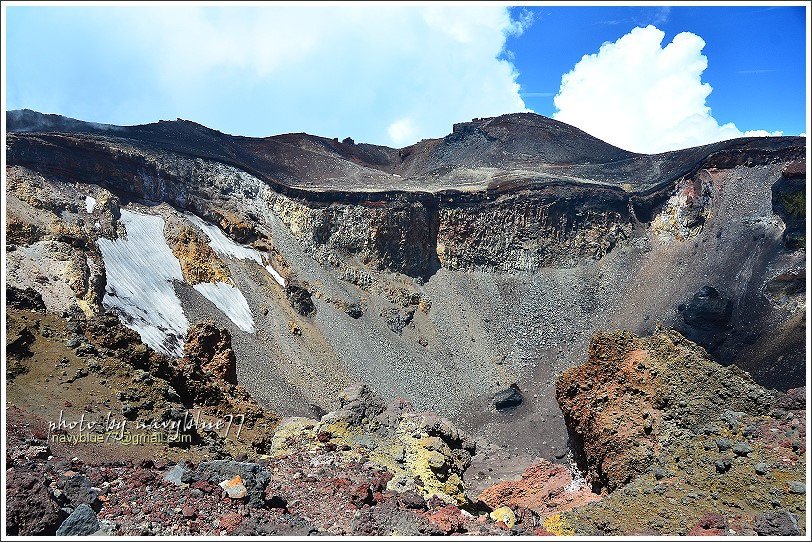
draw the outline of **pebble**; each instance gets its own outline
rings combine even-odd
[[[732,464],[731,460],[727,458],[718,459],[715,463],[716,471],[719,473],[724,473],[731,469]]]
[[[749,455],[752,451],[752,447],[748,443],[744,442],[739,442],[741,443],[736,443],[733,447],[733,451],[736,455],[741,456],[745,456]]]
[[[806,490],[806,486],[803,482],[795,481],[789,481],[788,484],[788,489],[790,493],[795,494],[805,494]]]
[[[730,439],[725,438],[721,438],[716,440],[716,444],[719,450],[720,451],[724,451],[728,450],[732,447],[732,443]]]

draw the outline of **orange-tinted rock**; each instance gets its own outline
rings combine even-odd
[[[213,322],[205,321],[194,324],[190,327],[184,349],[184,362],[212,373],[215,377],[232,384],[236,384],[236,358],[232,347],[230,333],[225,329],[219,329]]]
[[[477,498],[494,509],[504,506],[512,508],[525,508],[544,514],[565,511],[601,498],[585,487],[568,490],[573,481],[572,475],[566,467],[543,461],[541,463],[531,466],[524,472],[519,480],[502,482],[487,488]]]
[[[774,393],[755,384],[749,375],[735,366],[723,367],[710,358],[705,350],[676,332],[661,329],[648,337],[636,337],[628,332],[598,333],[591,340],[587,363],[566,370],[556,383],[556,395],[567,425],[574,437],[574,444],[583,457],[588,481],[606,491],[617,489],[639,474],[645,473],[663,450],[663,444],[688,432],[696,434],[725,410],[756,415],[767,414],[774,400]]]
[[[590,481],[611,490],[629,481],[633,475],[646,469],[652,456],[659,448],[656,436],[661,423],[660,414],[652,402],[656,385],[647,366],[648,352],[635,348],[627,338],[596,335],[589,346],[589,362],[565,371],[557,385],[557,397],[568,424],[582,440]]]

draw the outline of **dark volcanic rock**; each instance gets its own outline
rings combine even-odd
[[[5,498],[6,496],[7,532],[11,535],[29,536],[33,535],[46,536],[53,536],[63,516],[58,504],[51,496],[49,489],[43,482],[42,478],[35,473],[27,472],[21,472],[15,469],[7,471]]]
[[[757,517],[754,521],[754,529],[759,536],[792,536],[801,534],[795,515],[785,510],[779,510],[770,512]]]
[[[312,316],[315,312],[315,306],[312,300],[311,293],[308,289],[303,286],[293,283],[289,283],[286,289],[286,296],[290,304],[297,312],[303,316]]]
[[[56,532],[56,536],[85,536],[90,535],[99,530],[100,524],[92,508],[86,504],[80,504],[73,512],[62,524]]]
[[[98,492],[92,488],[90,481],[85,476],[77,474],[63,479],[58,482],[58,486],[73,507],[83,504],[96,508],[100,505],[98,498]]]
[[[270,473],[264,470],[261,465],[254,463],[229,460],[215,460],[213,461],[203,462],[193,471],[186,471],[181,478],[184,483],[194,482],[203,480],[216,484],[240,476],[247,491],[247,498],[249,506],[256,507],[265,507],[265,489],[271,477]]]
[[[772,202],[773,210],[784,222],[786,227],[783,237],[785,247],[789,250],[796,250],[805,246],[805,227],[806,193],[805,162],[796,162],[788,165],[784,170],[781,178],[772,187]]]
[[[722,296],[713,286],[705,286],[694,295],[691,301],[687,303],[682,311],[682,315],[685,326],[685,336],[709,349],[715,348],[725,340],[733,311],[732,301]]]
[[[498,410],[502,410],[519,406],[523,401],[523,396],[517,386],[515,384],[510,387],[496,393],[493,400],[494,407]]]
[[[25,310],[38,311],[45,311],[45,306],[41,294],[29,286],[25,289],[21,289],[11,285],[6,285],[6,302],[8,307]]]

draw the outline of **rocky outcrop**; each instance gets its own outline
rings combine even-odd
[[[588,362],[564,372],[555,389],[587,478],[606,495],[599,501],[547,518],[557,534],[713,534],[719,531],[749,534],[793,524],[783,515],[763,519],[765,514],[791,509],[803,515],[802,498],[794,491],[795,481],[805,478],[805,416],[802,390],[784,394],[761,388],[739,369],[718,366],[701,348],[672,331],[659,330],[647,338],[620,332],[598,334],[592,341]]]
[[[180,264],[184,279],[191,285],[202,283],[213,283],[220,282],[231,283],[227,266],[222,261],[210,247],[207,239],[195,230],[189,227],[182,227],[178,232],[170,232],[167,238],[168,243]]]
[[[183,391],[187,399],[205,404],[213,404],[222,400],[224,391],[229,392],[232,385],[236,385],[236,358],[231,345],[231,336],[227,330],[218,328],[212,321],[197,322],[190,326],[184,346],[184,355],[178,362],[178,372],[173,378],[179,390]]]
[[[702,227],[709,213],[709,202],[714,196],[717,189],[713,181],[713,171],[701,170],[694,176],[681,179],[674,186],[673,193],[666,202],[652,223],[653,230],[659,233],[666,233],[680,240],[686,239],[696,234]]]
[[[42,478],[42,473],[33,473],[12,468],[7,472],[6,483],[6,528],[9,535],[16,536],[54,536],[60,522],[64,517],[57,502],[53,498]]]
[[[772,205],[775,213],[779,215],[785,224],[785,231],[783,237],[785,247],[789,250],[796,250],[805,247],[805,229],[806,221],[805,217],[806,203],[806,164],[804,160],[789,163],[783,170],[781,178],[772,186]]]
[[[460,504],[467,502],[462,477],[475,451],[475,444],[448,421],[433,414],[414,412],[411,405],[402,400],[387,404],[364,385],[354,385],[340,394],[338,408],[317,420],[295,418],[280,426],[273,440],[273,455],[282,456],[310,449],[346,449],[348,453],[361,456],[387,469],[393,475],[385,487],[400,493],[414,491],[422,494],[425,499],[436,497],[447,503]]]
[[[464,197],[448,197],[440,212],[437,240],[437,254],[442,265],[450,269],[482,269],[507,272],[530,271],[543,267],[568,267],[584,259],[599,259],[630,235],[630,222],[627,197],[623,192],[602,188],[572,187],[563,198],[560,190],[550,189],[500,196],[493,201],[484,201],[474,205],[466,202]]]
[[[664,443],[687,434],[700,432],[703,426],[724,411],[744,412],[755,415],[768,413],[774,395],[753,382],[747,374],[735,368],[723,368],[708,357],[704,350],[675,332],[662,330],[649,337],[639,338],[627,333],[596,334],[590,345],[587,363],[564,372],[556,383],[556,394],[576,449],[580,451],[588,480],[598,489],[613,491],[647,470],[657,456],[663,452]]]
[[[542,461],[526,469],[518,480],[501,482],[487,488],[478,495],[478,500],[495,509],[505,506],[514,510],[521,509],[530,509],[544,517],[575,508],[600,499],[600,496],[591,491],[586,485],[580,484],[574,479],[571,471],[564,466]]]

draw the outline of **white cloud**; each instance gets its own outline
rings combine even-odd
[[[401,146],[415,142],[415,138],[418,130],[411,118],[406,117],[398,120],[389,125],[387,131],[392,142],[397,145]]]
[[[555,119],[574,125],[593,135],[622,148],[636,152],[655,153],[709,143],[744,136],[782,135],[761,130],[742,132],[732,123],[720,124],[712,115],[706,101],[713,88],[701,78],[709,62],[701,52],[705,45],[701,37],[688,32],[677,34],[672,42],[663,47],[664,32],[650,25],[644,28],[636,28],[616,41],[604,43],[598,53],[584,56],[571,71],[563,75],[560,90],[553,100],[558,112],[553,115]]]
[[[332,137],[349,136],[360,142],[405,145],[427,137],[440,137],[450,132],[452,123],[510,112],[526,111],[513,64],[504,58],[506,36],[520,34],[533,20],[527,12],[514,21],[504,6],[318,6],[223,7],[132,8],[100,11],[92,22],[117,38],[104,46],[121,49],[123,58],[136,58],[127,77],[138,81],[139,88],[112,117],[91,119],[119,123],[130,121],[119,117],[147,111],[154,115],[159,103],[162,118],[185,117],[227,132],[254,135],[301,131]],[[82,56],[88,64],[92,56]]]

